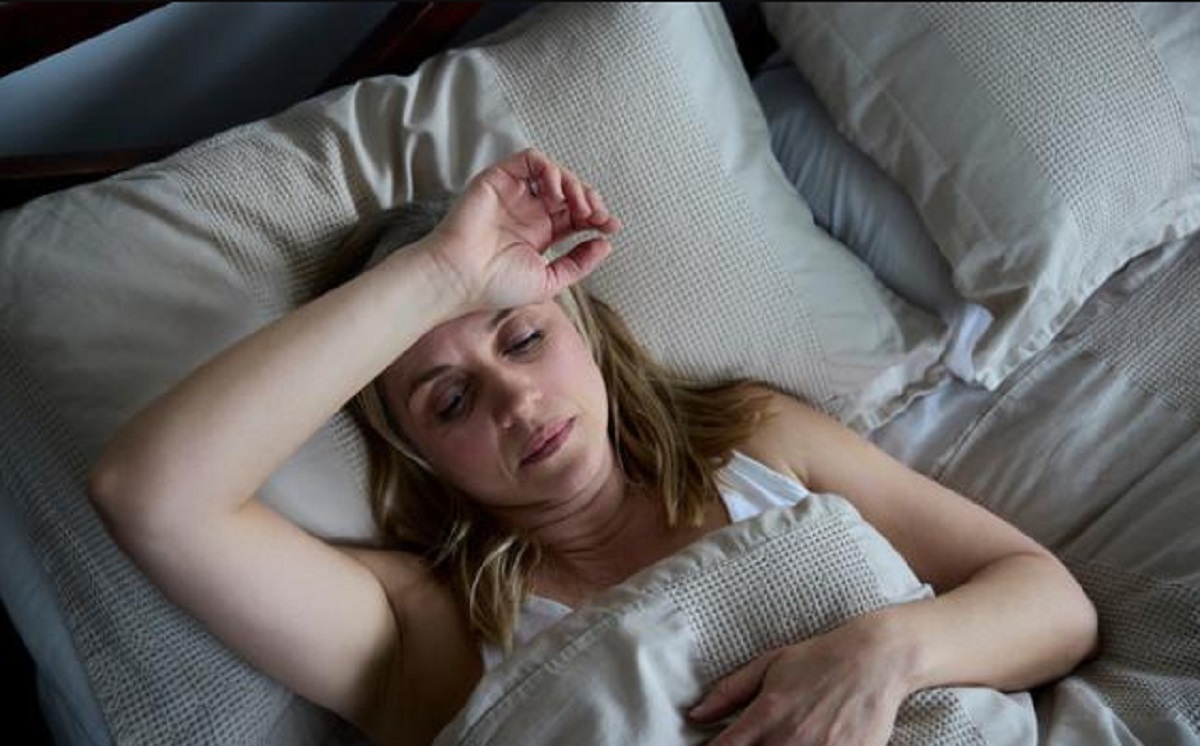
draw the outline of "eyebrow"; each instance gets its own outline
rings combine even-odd
[[[440,364],[427,369],[414,378],[409,387],[405,402],[410,402],[417,390],[436,379],[450,370],[451,366],[444,364]],[[515,308],[505,308],[494,314],[487,324],[487,331],[492,332],[507,318],[514,312]]]

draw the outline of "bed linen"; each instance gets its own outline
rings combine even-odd
[[[1184,258],[1196,245],[1177,244],[1143,258],[1102,287],[1059,338],[994,393],[946,380],[930,398],[917,400],[892,423],[872,434],[884,447],[1010,518],[1064,555],[1100,605],[1105,646],[1099,658],[1059,685],[1034,694],[1040,727],[1052,743],[1192,743],[1197,733],[1198,607],[1197,556],[1189,507],[1200,501],[1193,484],[1200,457],[1196,443],[1196,340],[1200,335],[1193,315],[1200,278]],[[18,354],[0,344],[1,416],[5,422],[5,493],[22,495],[30,524],[22,530],[55,548],[38,556],[48,571],[64,570],[74,579],[58,588],[63,615],[72,630],[91,629],[75,639],[93,687],[98,688],[115,740],[135,742],[201,742],[336,743],[355,739],[328,715],[283,692],[219,650],[196,625],[167,611],[161,599],[132,579],[133,571],[98,538],[101,530],[81,494],[88,449],[57,421],[61,404],[41,397],[41,383],[17,366]],[[257,298],[274,309],[305,289],[288,286]],[[88,606],[95,602],[114,612],[100,619]],[[138,634],[117,639],[104,633],[137,628]],[[178,666],[193,669],[185,679],[170,675]]]
[[[951,374],[967,382],[976,379],[972,354],[993,319],[983,306],[967,301],[953,285],[950,269],[902,188],[841,134],[811,87],[781,50],[767,60],[753,78],[754,89],[771,133],[771,148],[784,173],[812,209],[814,220],[863,260],[886,286],[911,303],[939,316],[949,328],[944,363]]]
[[[693,744],[712,739],[733,720],[700,726],[684,715],[716,681],[768,649],[817,635],[859,614],[932,596],[891,545],[863,519],[849,502],[834,494],[813,493],[793,507],[770,510],[713,533],[581,607],[489,672],[456,720],[444,729],[434,746],[489,744],[503,746],[526,744]],[[1037,727],[1028,694],[1007,694],[981,687],[944,687],[916,693],[900,705],[893,744],[1025,744],[1033,741]]]
[[[955,286],[969,299],[987,307],[995,319],[975,351],[976,381],[993,390],[1016,366],[1050,341],[1097,288],[1132,257],[1200,228],[1200,9],[1192,3],[1049,3],[1025,5],[994,3],[762,3],[768,28],[816,91],[842,132],[905,189],[938,247],[951,264]]]
[[[91,689],[75,642],[60,610],[54,583],[41,563],[33,545],[32,532],[36,524],[20,506],[8,500],[0,501],[0,597],[31,659],[38,662],[33,677],[44,722],[55,744],[106,744],[105,722]],[[33,454],[24,452],[27,435],[11,408],[12,393],[3,383],[8,379],[0,376],[0,422],[5,424],[3,437],[12,440],[0,448],[0,494],[20,486],[19,470],[5,461],[13,457],[19,462],[37,459]]]
[[[1098,606],[1102,636],[1100,654],[1062,682],[1041,693],[1037,704],[1044,734],[1056,743],[1200,744],[1200,535],[1195,516],[1200,496],[1200,235],[1168,244],[1139,258],[1108,280],[1050,346],[1017,370],[994,395],[955,382],[938,398],[922,403],[871,435],[881,447],[1016,523],[1063,558]],[[925,408],[953,417],[929,418]]]

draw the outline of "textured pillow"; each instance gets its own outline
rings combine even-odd
[[[855,256],[812,222],[811,212],[781,172],[770,151],[768,131],[719,6],[597,5],[577,9],[551,8],[522,27],[520,37],[480,49],[496,76],[498,84],[525,136],[594,181],[626,223],[614,255],[588,282],[589,288],[619,309],[635,332],[669,365],[694,376],[751,375],[775,382],[862,431],[882,423],[942,373],[938,360],[943,346],[938,322],[887,291]],[[603,75],[594,75],[580,59],[603,60]]]
[[[375,78],[313,99],[271,118],[230,130],[166,159],[101,182],[50,195],[0,217],[0,329],[65,420],[85,455],[93,458],[120,423],[216,351],[321,291],[346,260],[333,250],[354,221],[383,207],[463,185],[478,169],[533,143],[596,183],[625,224],[615,254],[589,282],[592,290],[617,306],[635,330],[667,363],[694,375],[754,374],[795,392],[860,429],[872,428],[940,375],[941,325],[888,292],[852,254],[820,229],[769,153],[767,130],[718,6],[596,5],[543,7],[473,48],[437,56],[411,76]],[[364,449],[350,418],[340,414],[272,477],[259,496],[326,539],[375,539],[367,507]]]
[[[940,253],[902,189],[839,132],[810,85],[781,49],[753,76],[752,85],[769,128],[772,151],[786,176],[811,209],[816,223],[840,241],[870,266],[878,278],[906,300],[949,321],[965,302],[954,287],[948,262]]]
[[[813,86],[843,132],[906,189],[936,244],[951,263],[955,285],[966,298],[986,306],[996,318],[974,354],[979,381],[991,388],[1051,339],[1093,290],[1132,257],[1200,227],[1200,8],[1193,4],[946,4],[764,3],[767,26]]]
[[[984,307],[966,301],[953,285],[949,264],[936,247],[907,196],[874,162],[841,135],[806,80],[782,51],[777,51],[755,75],[752,83],[769,128],[772,149],[786,176],[812,210],[815,222],[861,258],[884,284],[905,299],[941,317],[951,330],[944,359],[949,370],[964,380],[975,380],[971,355],[975,344],[992,319]]]
[[[520,648],[485,676],[458,717],[443,730],[434,746],[481,744],[677,744],[702,743],[715,736],[721,725],[700,727],[684,715],[717,680],[767,650],[826,632],[857,615],[932,595],[889,543],[845,499],[833,494],[812,494],[793,508],[769,511],[717,531],[597,597]],[[1026,744],[1036,742],[1037,724],[1029,694],[1008,695],[983,687],[930,689],[913,694],[901,705],[890,744]]]

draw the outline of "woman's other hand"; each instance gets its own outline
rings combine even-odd
[[[474,177],[426,244],[426,250],[465,306],[477,310],[511,307],[545,301],[589,274],[613,249],[605,237],[584,240],[549,264],[543,255],[549,247],[577,232],[592,230],[609,235],[619,229],[619,221],[610,215],[598,191],[536,149],[526,149],[482,171]]]
[[[715,722],[745,707],[738,717],[712,742],[710,746],[742,746],[752,744],[785,744],[797,746],[813,744],[858,744],[883,746],[890,737],[900,705],[910,692],[906,684],[907,659],[903,646],[896,646],[869,614],[806,641],[768,651],[719,681],[698,705],[688,712],[690,717],[701,723]]]

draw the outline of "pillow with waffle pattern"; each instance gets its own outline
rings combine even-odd
[[[772,381],[864,431],[885,420],[942,377],[943,323],[890,293],[852,253],[814,224],[811,213],[771,156],[767,127],[718,5],[586,4],[540,7],[469,48],[448,51],[427,61],[410,77],[376,77],[311,99],[270,118],[234,128],[164,159],[102,181],[43,197],[0,217],[0,329],[91,459],[122,422],[218,350],[323,291],[355,257],[339,256],[337,248],[355,222],[384,208],[447,190],[457,191],[479,170],[529,145],[537,146],[596,185],[625,224],[610,260],[588,279],[589,289],[617,307],[637,334],[670,365],[694,376],[752,375]],[[359,433],[348,416],[338,414],[270,479],[258,496],[321,537],[369,542],[377,539],[367,505],[366,457]]]
[[[995,320],[973,351],[977,381],[991,389],[1051,340],[1095,289],[1133,257],[1200,228],[1200,6],[1194,3],[1026,4],[970,3],[762,3],[768,28],[816,91],[842,132],[905,189],[938,247],[951,264],[955,286],[969,300],[987,307]]]

